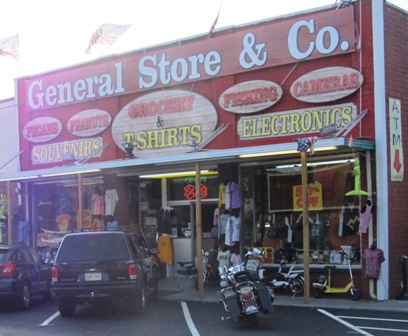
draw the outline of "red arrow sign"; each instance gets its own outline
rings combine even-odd
[[[400,162],[399,149],[396,149],[395,151],[394,164],[393,162],[394,169],[395,169],[398,174],[401,168],[402,168],[402,164]]]

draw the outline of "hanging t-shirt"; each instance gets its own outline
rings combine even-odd
[[[219,201],[218,202],[218,206],[220,207],[224,205],[225,205],[226,201],[226,187],[227,185],[223,183],[222,182],[219,186],[219,193],[218,197]]]
[[[380,249],[373,249],[367,248],[369,249],[364,250],[363,257],[365,259],[366,263],[365,277],[371,279],[377,279],[379,278],[380,270],[381,263],[385,260],[383,251]]]
[[[30,225],[28,221],[28,220],[23,219],[25,220],[20,220],[18,226],[18,242],[22,243],[27,244],[29,243]]]
[[[105,204],[105,216],[112,215],[114,215],[115,210],[117,203],[119,200],[118,195],[116,189],[109,189],[105,191],[105,200],[104,198]]]
[[[232,242],[239,242],[240,240],[240,230],[241,222],[240,218],[235,216],[231,216],[230,221],[232,230],[231,239]]]
[[[94,193],[91,199],[92,205],[92,214],[95,215],[104,215],[104,199],[103,195],[97,194],[99,193]]]
[[[223,214],[225,213],[221,214],[220,213],[219,220],[219,236],[218,236],[220,239],[223,234],[224,236],[226,232],[226,228],[227,222],[230,216],[227,214]]]
[[[371,218],[373,206],[373,204],[369,203],[371,204],[366,204],[365,209],[363,213],[361,213],[360,218],[359,233],[367,233],[367,231]]]
[[[241,192],[239,187],[237,183],[233,182],[229,182],[227,186],[226,191],[226,199],[225,208],[228,210],[237,209],[241,207]]]
[[[217,258],[219,265],[219,270],[220,274],[224,274],[225,268],[225,266],[228,266],[230,251],[228,250],[222,251],[222,250],[218,252]]]
[[[232,240],[232,225],[231,216],[228,217],[230,218],[228,218],[225,230],[225,245],[229,246],[233,246],[235,244]]]

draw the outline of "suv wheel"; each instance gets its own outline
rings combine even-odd
[[[131,297],[131,307],[133,311],[137,314],[143,314],[146,308],[146,299],[144,286],[142,285],[140,289]]]
[[[59,304],[58,306],[60,314],[64,317],[69,317],[74,316],[75,312],[76,305],[75,302],[71,301],[67,299],[61,299],[59,300]]]
[[[22,287],[19,293],[19,295],[17,303],[18,309],[25,310],[26,310],[29,308],[31,299],[30,291],[28,286],[25,282]]]
[[[51,300],[55,299],[55,293],[50,283],[48,283],[47,286],[47,288],[45,292],[44,293],[44,299],[47,301],[53,301]]]

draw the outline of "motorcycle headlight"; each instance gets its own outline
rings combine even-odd
[[[220,283],[220,286],[224,288],[228,286],[228,282],[226,280],[222,280]]]

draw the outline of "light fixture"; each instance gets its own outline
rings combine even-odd
[[[190,137],[187,141],[187,145],[191,147],[196,151],[198,150],[199,146],[199,144],[197,142],[197,138],[192,136],[193,137]]]
[[[17,181],[22,180],[35,179],[39,177],[38,175],[33,175],[29,176],[13,177],[9,178],[5,177],[0,178],[0,182],[7,181]]]
[[[100,172],[102,170],[100,169],[90,169],[88,170],[75,171],[65,172],[59,172],[46,174],[42,174],[41,177],[47,177],[62,176],[67,175],[80,174],[96,172]]]
[[[191,177],[196,176],[196,171],[187,171],[183,172],[165,173],[159,174],[155,174],[141,175],[138,177],[143,178],[168,178],[187,177]],[[205,176],[218,175],[218,171],[206,170],[202,170],[200,173],[201,176]]]
[[[125,143],[121,145],[125,146],[124,147],[126,153],[126,157],[124,158],[128,158],[132,159],[135,158],[134,153],[133,155],[134,145],[128,142]]]
[[[271,156],[278,155],[293,154],[300,153],[295,149],[291,150],[286,150],[269,152],[265,152],[248,154],[243,154],[239,155],[239,158],[251,158],[256,157]],[[337,146],[327,146],[325,147],[318,147],[314,149],[315,152],[322,151],[326,151],[333,150],[337,149]]]
[[[353,163],[354,161],[354,159],[344,159],[340,160],[322,161],[309,162],[308,161],[307,166],[313,166],[328,165],[332,165],[346,163]],[[277,164],[276,169],[281,169],[292,168],[297,166],[297,164],[288,164],[284,165],[278,165]]]
[[[326,136],[330,135],[339,130],[339,129],[336,123],[332,124],[331,124],[320,129],[319,131],[321,135],[322,136]]]

